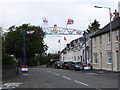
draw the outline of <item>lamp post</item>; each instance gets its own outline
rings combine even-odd
[[[110,39],[111,45],[110,43],[111,47],[110,45],[111,53],[110,51],[111,61],[111,70],[113,73],[113,61],[112,57],[113,59],[112,54],[112,32],[111,19],[111,8],[109,7],[105,7],[97,6],[93,6],[96,8],[104,8],[109,9],[109,13],[110,17],[109,15],[110,19]]]
[[[100,49],[100,53],[101,63],[101,68],[100,68],[102,71],[102,53]]]

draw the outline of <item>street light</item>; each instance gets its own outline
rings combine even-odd
[[[112,53],[112,33],[111,20],[111,8],[109,7],[105,7],[97,6],[93,6],[96,8],[104,8],[109,9],[109,11],[110,17],[109,15],[110,19],[110,39],[111,45],[110,43],[111,47],[111,53],[110,51],[111,59],[111,70],[113,73],[113,66]]]

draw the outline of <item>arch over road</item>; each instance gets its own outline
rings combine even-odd
[[[44,31],[46,35],[81,35],[85,32],[84,31],[76,29],[65,28],[61,27],[57,27],[57,25],[54,25],[54,27],[51,27],[43,28],[43,32]]]

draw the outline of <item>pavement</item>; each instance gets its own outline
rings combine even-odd
[[[94,69],[92,70],[83,71],[81,70],[80,72],[92,73],[101,74],[116,74],[120,73],[120,72],[118,72],[112,71],[114,72],[105,70],[98,70]],[[42,65],[40,66],[35,66],[35,68],[46,68],[46,65]],[[79,72],[79,71],[78,70],[78,72]]]
[[[84,71],[85,72],[89,72],[99,74],[116,74],[120,73],[120,72],[115,72],[103,70],[98,70],[92,69],[94,70]]]

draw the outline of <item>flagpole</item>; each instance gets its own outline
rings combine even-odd
[[[64,48],[65,46],[65,39],[64,41]]]
[[[60,37],[60,52],[61,50],[61,35]]]
[[[45,23],[43,21],[43,26],[45,30]]]

